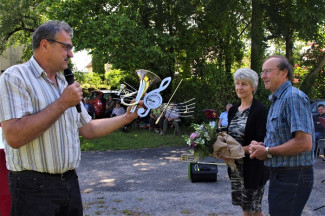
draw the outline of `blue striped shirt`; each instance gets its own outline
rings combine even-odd
[[[312,150],[307,152],[302,152],[296,155],[288,156],[274,156],[270,159],[265,160],[265,166],[272,167],[285,167],[304,166],[313,164],[314,160],[314,150],[315,146],[314,137],[314,128],[312,116],[309,108],[310,104],[308,97],[303,92],[292,86],[291,82],[287,81],[275,92],[270,97],[274,99],[268,114],[267,125],[267,132],[264,141],[264,145],[267,147],[272,147],[281,145],[294,138],[294,132],[301,131],[310,134],[312,134],[313,144]]]

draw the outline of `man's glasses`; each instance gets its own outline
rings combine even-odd
[[[64,47],[67,52],[72,50],[73,46],[74,45],[64,43],[62,42],[56,41],[58,40],[50,39],[45,39],[52,42],[60,43],[58,44],[64,45]]]
[[[277,69],[267,69],[263,70],[260,74],[261,78],[263,74],[267,75],[271,73],[271,71],[275,70],[279,70]]]

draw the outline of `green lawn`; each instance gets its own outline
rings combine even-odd
[[[182,137],[183,136],[176,136],[173,134],[173,130],[168,130],[166,134],[162,136],[155,133],[152,129],[150,133],[148,129],[143,128],[138,130],[132,129],[127,133],[118,130],[104,137],[90,140],[87,140],[81,137],[80,136],[81,148],[82,151],[92,151],[99,150],[97,151],[112,150],[123,150],[130,149],[149,148],[153,148],[161,146],[171,147],[172,146],[185,146],[187,145]]]

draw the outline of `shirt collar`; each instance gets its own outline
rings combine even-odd
[[[32,73],[33,73],[35,77],[39,77],[43,75],[43,76],[47,77],[47,75],[45,71],[43,69],[38,63],[34,57],[35,56],[32,56],[29,61],[32,68],[33,68]],[[56,74],[58,78],[64,81],[65,79],[64,75],[60,72],[57,72]]]
[[[34,73],[35,77],[39,77],[43,74],[41,73],[45,73],[45,72],[38,63],[34,57],[35,56],[32,56],[29,61],[32,68],[33,68],[32,73]]]
[[[291,82],[289,81],[287,81],[281,85],[275,92],[270,95],[269,96],[269,100],[273,103],[279,98],[280,98],[282,94],[288,87],[292,86]]]

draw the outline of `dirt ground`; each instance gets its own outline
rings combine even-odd
[[[230,188],[230,184],[225,166],[218,166],[217,182],[203,183],[192,183],[188,178],[188,168],[186,163],[180,161],[181,154],[187,152],[188,148],[162,148],[116,151],[94,152],[83,152],[80,166],[77,170],[79,177],[80,184],[84,206],[84,216],[110,215],[159,216],[184,216],[188,215],[203,216],[218,216],[241,215],[241,208],[231,205]],[[318,216],[325,215],[325,200],[324,196],[325,188],[325,163],[321,159],[317,158],[314,165],[315,177],[315,181],[313,190],[308,202],[303,211],[303,215]],[[267,182],[263,200],[263,212],[268,216],[268,204],[267,200],[268,188]],[[216,162],[214,158],[208,158],[207,161]]]

